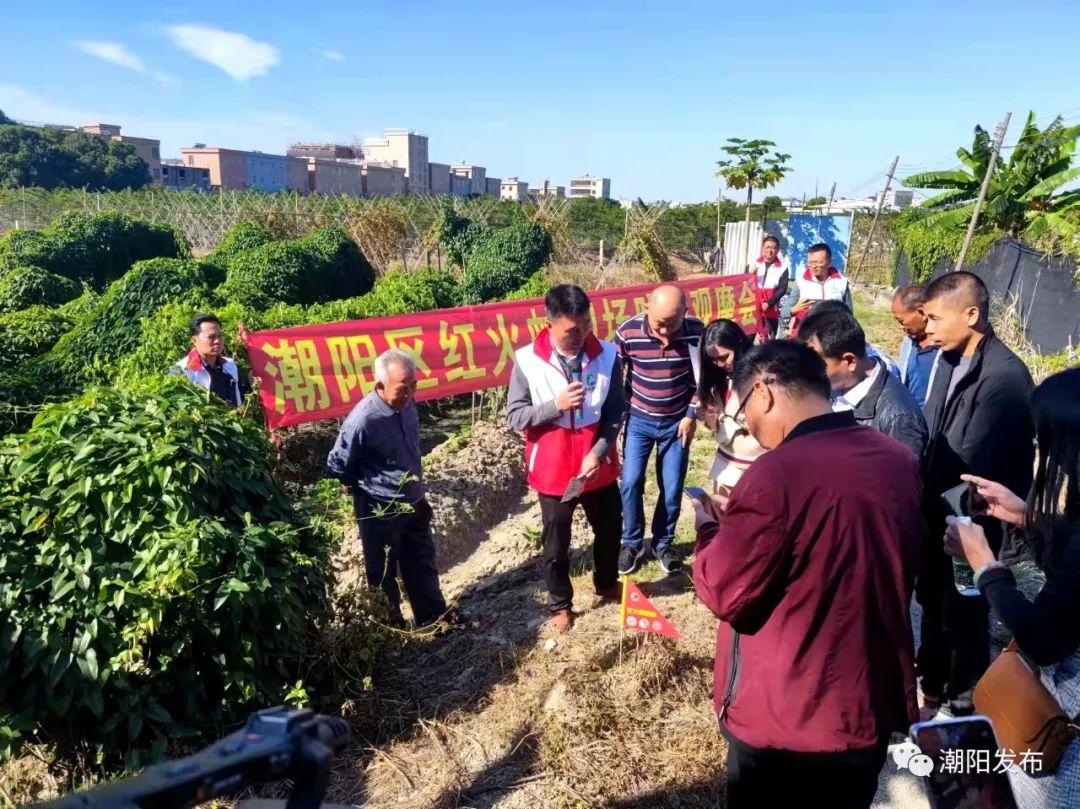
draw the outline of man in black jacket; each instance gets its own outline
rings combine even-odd
[[[832,390],[832,403],[835,411],[852,410],[857,422],[871,426],[903,443],[920,460],[927,442],[927,429],[921,410],[904,385],[891,374],[881,359],[868,356],[864,332],[854,316],[843,307],[821,307],[813,309],[800,326],[798,337],[823,358]]]
[[[940,495],[961,482],[960,475],[968,473],[1000,482],[1014,492],[1028,492],[1032,480],[1034,456],[1034,433],[1029,404],[1033,383],[1027,367],[994,333],[989,323],[989,293],[983,282],[972,273],[954,272],[935,280],[927,289],[923,311],[927,318],[926,333],[942,351],[924,409],[930,436],[923,462],[927,539],[916,593],[924,612],[918,661],[921,686],[928,709],[942,702],[946,715],[971,713],[971,691],[989,663],[988,604],[982,596],[960,596],[953,583],[951,559],[943,551],[946,512]],[[996,555],[1000,552],[1003,536],[999,520],[979,520]]]

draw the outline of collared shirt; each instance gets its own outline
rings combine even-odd
[[[374,391],[362,399],[353,409],[343,424],[327,460],[326,473],[376,499],[416,502],[423,498],[422,473],[418,414],[414,403],[411,399],[401,411],[395,411]]]
[[[910,337],[904,337],[906,344],[901,352],[904,366],[901,370],[901,378],[910,393],[921,408],[925,404],[934,367],[939,351],[939,347],[932,345],[925,348],[920,348],[917,341]]]
[[[646,314],[642,313],[626,321],[617,328],[613,339],[629,378],[628,389],[631,415],[657,420],[679,419],[694,416],[697,404],[697,376],[699,372],[701,344],[705,326],[700,319],[690,316],[685,317],[682,330],[665,345],[653,334],[648,324]]]
[[[868,393],[882,371],[883,364],[875,362],[873,371],[862,381],[844,393],[834,396],[832,405],[834,412],[853,411]]]

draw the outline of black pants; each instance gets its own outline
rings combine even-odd
[[[435,548],[431,531],[432,510],[425,499],[407,506],[378,500],[364,495],[358,495],[355,505],[364,557],[366,577],[369,587],[382,589],[390,605],[391,617],[400,617],[400,592],[396,580],[399,570],[417,626],[430,624],[446,611],[446,604],[440,589],[435,559]]]
[[[871,750],[836,753],[806,753],[778,750],[762,750],[750,747],[726,735],[728,742],[726,806],[730,809],[759,809],[810,804],[827,806],[831,809],[868,809],[872,804],[877,788],[879,774],[886,760],[887,740]]]
[[[955,588],[951,558],[941,550],[939,538],[938,548],[925,548],[915,595],[922,609],[921,634],[917,660],[921,689],[926,694],[947,700],[954,713],[959,715],[970,714],[973,709],[972,695],[975,684],[988,667],[990,660],[989,606],[983,595],[963,596]]]
[[[779,323],[779,319],[763,318],[763,322],[768,340],[776,339]]]
[[[542,535],[544,548],[545,580],[549,595],[548,605],[551,611],[571,608],[573,592],[569,571],[570,563],[571,523],[576,506],[580,504],[594,532],[593,552],[594,562],[593,578],[596,589],[611,588],[618,582],[618,557],[622,524],[622,504],[618,483],[613,483],[605,487],[585,493],[569,503],[562,503],[558,497],[539,494],[543,526]]]

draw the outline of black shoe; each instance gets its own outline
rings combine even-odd
[[[668,547],[659,552],[658,559],[661,567],[665,573],[670,574],[679,571],[683,565],[683,561],[680,555],[672,547]]]
[[[642,558],[644,555],[644,550],[637,550],[627,545],[622,545],[620,550],[618,562],[618,571],[619,575],[630,575],[637,571],[640,566]]]

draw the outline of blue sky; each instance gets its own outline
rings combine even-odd
[[[483,164],[493,176],[565,182],[584,172],[611,177],[613,196],[693,202],[716,196],[715,164],[726,137],[767,137],[792,156],[793,171],[778,193],[797,196],[837,184],[837,196],[864,196],[879,188],[892,156],[901,155],[901,172],[955,166],[955,146],[968,143],[975,122],[990,127],[1007,111],[1014,113],[1013,135],[1030,108],[1046,121],[1056,113],[1080,122],[1080,3],[1046,1],[794,3],[658,2],[424,2],[368,0],[361,2],[161,3],[7,0],[0,61],[0,109],[18,119],[77,124],[97,119],[120,124],[128,134],[161,138],[164,157],[193,142],[282,153],[292,140],[351,140],[380,133],[385,127],[408,127],[430,136],[430,160]]]

